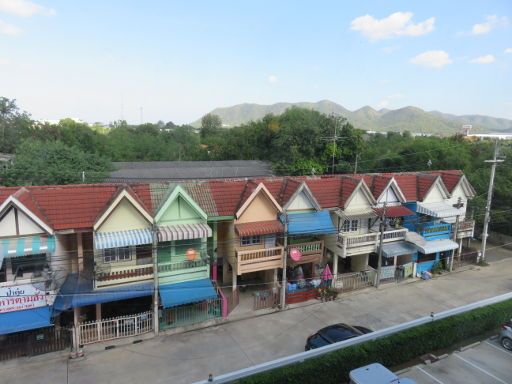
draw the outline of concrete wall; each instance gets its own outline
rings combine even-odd
[[[369,255],[368,254],[364,254],[362,255],[358,255],[350,256],[351,258],[351,270],[355,272],[357,272],[368,269],[367,268]]]

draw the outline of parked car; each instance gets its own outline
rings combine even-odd
[[[350,371],[349,375],[350,379],[349,384],[416,384],[416,382],[410,379],[406,378],[400,378],[392,372],[382,365],[378,363],[374,363]]]
[[[349,339],[368,333],[373,331],[363,326],[351,326],[343,323],[339,323],[321,329],[314,334],[308,337],[305,348],[306,351]]]
[[[506,349],[511,350],[512,350],[512,319],[509,320],[509,321],[501,326],[500,336],[499,337],[501,345]]]

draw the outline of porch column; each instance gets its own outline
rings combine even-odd
[[[217,222],[213,223],[213,247],[212,251],[213,253],[212,274],[212,279],[213,281],[217,281],[217,272],[218,274],[217,267],[217,232],[218,234],[217,227]]]
[[[224,256],[223,259],[222,279],[223,284],[228,284],[229,280],[229,264],[226,256]]]
[[[393,264],[396,268],[397,264],[397,257],[395,254],[394,259],[394,264]]]
[[[273,285],[275,288],[278,284],[278,269],[276,269],[278,268],[274,269],[273,279],[274,283],[273,281]]]
[[[460,262],[461,257],[462,247],[462,243],[463,239],[460,239],[459,244],[458,252],[457,254],[457,258]]]
[[[74,324],[73,341],[72,339],[73,347],[73,352],[76,354],[78,352],[80,344],[80,329],[79,324],[80,312],[80,308],[74,308]]]
[[[153,326],[154,334],[157,335],[159,334],[159,293],[158,286],[159,288],[158,271],[158,241],[157,228],[155,224],[153,227],[152,259],[153,265],[153,309]]]
[[[96,321],[100,321],[102,318],[102,305],[101,303],[97,303],[96,306]]]
[[[81,232],[77,232],[76,237],[77,235],[77,270],[79,274],[83,272],[84,268],[84,259],[83,261],[84,256],[83,251],[83,239],[82,234]]]
[[[336,279],[336,277],[338,274],[338,260],[339,256],[335,253],[334,252],[333,265],[333,275]]]
[[[232,270],[232,290],[235,291],[236,291],[237,285],[237,273],[236,268],[233,267]]]

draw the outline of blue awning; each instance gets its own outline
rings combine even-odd
[[[50,307],[46,306],[18,311],[9,312],[0,314],[0,335],[47,327],[52,325],[50,319]]]
[[[408,243],[404,241],[400,241],[395,243],[384,244],[382,248],[382,253],[384,257],[388,258],[415,253],[418,249],[412,244]]]
[[[34,254],[51,253],[55,251],[55,240],[54,236],[23,236],[25,237],[11,238],[7,238],[0,240],[0,268],[4,258],[11,257],[17,257]]]
[[[146,244],[152,244],[153,240],[153,235],[150,227],[145,229],[141,229],[111,232],[96,232],[94,235],[94,245],[96,249],[117,248],[117,247],[134,246]]]
[[[170,308],[185,304],[193,303],[217,298],[217,294],[215,288],[214,288],[210,279],[202,279],[200,280],[196,280],[173,284],[161,285],[159,288],[161,301],[164,308]]]
[[[329,212],[325,210],[316,212],[300,213],[292,213],[288,214],[288,234],[293,235],[306,234],[333,234],[338,232],[332,222]],[[280,220],[284,221],[284,216],[282,215]]]
[[[79,307],[90,305],[123,300],[141,297],[149,296],[153,295],[154,285],[152,281],[145,283],[125,285],[114,288],[105,288],[93,290],[92,278],[79,277],[77,274],[69,274],[63,285],[62,285],[54,303],[55,314],[59,312]]]

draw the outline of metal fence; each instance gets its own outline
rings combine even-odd
[[[376,281],[377,273],[375,269],[372,268],[365,271],[340,274],[334,277],[333,282],[333,287],[341,291],[341,292],[345,292],[364,288],[374,286]]]
[[[512,299],[512,292],[501,295],[435,314],[435,313],[407,322],[353,338],[308,351],[299,353],[256,365],[236,371],[224,374],[194,383],[197,384],[211,384],[209,383],[221,384],[235,382],[239,379],[278,368],[305,361],[305,360],[321,356],[334,351],[394,334],[404,330],[408,329],[434,321],[439,320],[472,310],[478,308]]]
[[[226,296],[228,303],[228,314],[232,312],[239,304],[240,297],[239,296],[239,291],[237,287],[235,290],[230,290],[230,292],[226,294]]]
[[[160,323],[160,328],[165,329],[174,328],[182,326],[186,326],[203,322],[209,320],[221,317],[222,315],[222,299],[214,299],[197,303],[180,306],[163,310],[162,313],[162,317]]]
[[[82,345],[94,343],[107,340],[111,340],[126,337],[134,336],[152,331],[153,329],[153,313],[149,311],[134,315],[118,317],[87,322],[79,324],[78,329],[79,344]]]
[[[57,329],[53,327],[49,327],[23,332],[4,335],[0,335],[0,361],[12,359],[26,356],[28,357],[63,350],[71,346],[71,333],[69,329]]]
[[[253,309],[256,310],[268,308],[274,308],[279,305],[280,297],[280,288],[274,288],[270,289],[257,291],[253,293]]]

